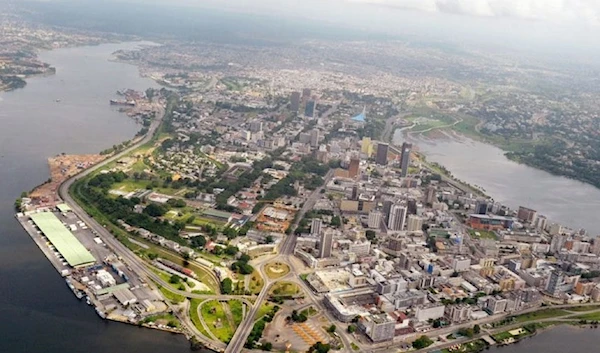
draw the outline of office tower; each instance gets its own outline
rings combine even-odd
[[[352,188],[352,192],[351,197],[352,200],[358,200],[359,192],[359,188],[358,184],[354,184]]]
[[[402,177],[406,177],[408,173],[408,169],[410,165],[410,156],[412,148],[412,144],[404,142],[402,146],[401,155],[401,175]]]
[[[485,215],[487,212],[488,208],[488,204],[486,200],[479,200],[476,202],[475,209],[475,214]]]
[[[358,176],[359,172],[360,160],[357,158],[352,158],[350,161],[348,170],[350,179],[351,178],[355,178]]]
[[[304,88],[302,92],[302,101],[303,103],[307,101],[310,98],[311,94],[311,89],[307,88]]]
[[[311,234],[313,235],[317,235],[321,233],[322,229],[322,220],[318,218],[313,218],[311,224]]]
[[[319,245],[318,252],[318,257],[321,258],[326,258],[331,257],[331,254],[333,242],[333,232],[329,231],[328,231],[321,232],[320,242]]]
[[[363,137],[361,144],[361,153],[366,155],[369,159],[370,158],[373,152],[373,149],[372,142],[370,137]]]
[[[405,222],[407,213],[407,208],[402,205],[396,204],[391,207],[390,214],[388,222],[388,229],[394,231],[400,231],[404,229]]]
[[[383,219],[383,214],[381,211],[377,210],[373,210],[369,213],[368,220],[368,227],[371,228],[378,228],[381,226],[381,222]]]
[[[312,129],[310,133],[310,141],[311,147],[317,147],[319,143],[320,133],[321,132],[317,129]]]
[[[393,340],[395,333],[395,326],[396,322],[386,313],[381,314],[371,314],[362,318],[359,322],[359,325],[368,337],[374,342],[384,342]]]
[[[305,114],[303,114],[307,117],[314,117],[315,113],[316,105],[316,101],[314,100],[309,100],[306,104],[305,110]]]
[[[547,218],[544,216],[540,215],[537,219],[536,226],[537,229],[541,231],[545,230],[547,225]]]
[[[291,93],[290,110],[294,112],[298,112],[299,111],[300,103],[300,92],[295,91]]]
[[[376,159],[376,163],[380,165],[387,165],[387,161],[388,155],[389,145],[386,143],[378,143],[377,148]]]
[[[438,201],[437,200],[435,197],[435,187],[430,185],[430,186],[427,187],[426,200],[425,200],[427,204],[431,205],[434,201]]]
[[[411,232],[420,231],[422,230],[423,223],[423,219],[421,217],[414,215],[410,215],[408,216],[407,225],[407,231]]]
[[[535,222],[537,218],[537,211],[521,206],[520,206],[517,214],[517,218],[522,222],[526,223],[535,224]]]
[[[261,121],[254,121],[250,122],[250,131],[254,133],[262,131],[263,127],[263,122]]]
[[[412,199],[407,201],[407,211],[409,215],[413,215],[417,214],[417,201]]]
[[[385,200],[383,203],[383,211],[384,221],[386,225],[388,224],[390,215],[391,208],[393,204],[393,202],[388,200]]]

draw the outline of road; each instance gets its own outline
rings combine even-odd
[[[164,109],[157,114],[158,119],[156,119],[152,122],[146,135],[126,149],[92,167],[85,170],[67,180],[61,184],[58,190],[58,194],[61,199],[71,207],[73,213],[75,214],[93,230],[102,240],[109,247],[129,265],[134,273],[142,278],[150,279],[172,292],[187,297],[199,299],[239,299],[240,296],[205,295],[186,292],[174,289],[166,282],[144,265],[142,260],[112,235],[108,230],[87,214],[77,202],[76,202],[69,193],[70,188],[74,182],[115,161],[123,157],[144,144],[150,141],[161,124],[164,117]],[[214,343],[209,341],[204,340],[210,347],[214,347]],[[183,323],[189,326],[189,320],[183,320]],[[207,267],[206,268],[210,274],[212,270]],[[200,266],[205,267],[199,263],[194,263]],[[215,347],[218,349],[222,347]]]

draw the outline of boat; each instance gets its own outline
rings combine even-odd
[[[90,296],[86,296],[86,302],[88,305],[92,305],[91,301],[89,297]]]
[[[113,105],[121,105],[130,106],[134,106],[136,105],[135,101],[121,100],[116,100],[112,99],[111,101],[110,99],[110,104]]]
[[[58,103],[61,102],[61,99],[56,99],[57,104]]]
[[[97,313],[102,319],[106,319],[106,314],[103,312],[97,307],[95,309]]]
[[[68,278],[64,280],[68,286],[72,291],[78,299],[82,299],[84,295],[85,294],[81,291],[75,288],[70,279],[71,278]]]

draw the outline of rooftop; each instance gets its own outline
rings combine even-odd
[[[93,256],[74,236],[61,222],[53,213],[47,212],[30,215],[32,220],[64,258],[70,266],[75,267],[94,263],[96,260]]]

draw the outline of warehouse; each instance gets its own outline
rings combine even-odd
[[[40,230],[48,239],[50,242],[67,262],[71,266],[75,268],[82,267],[95,263],[95,259],[92,255],[61,222],[53,213],[48,212],[31,214],[31,219]]]

